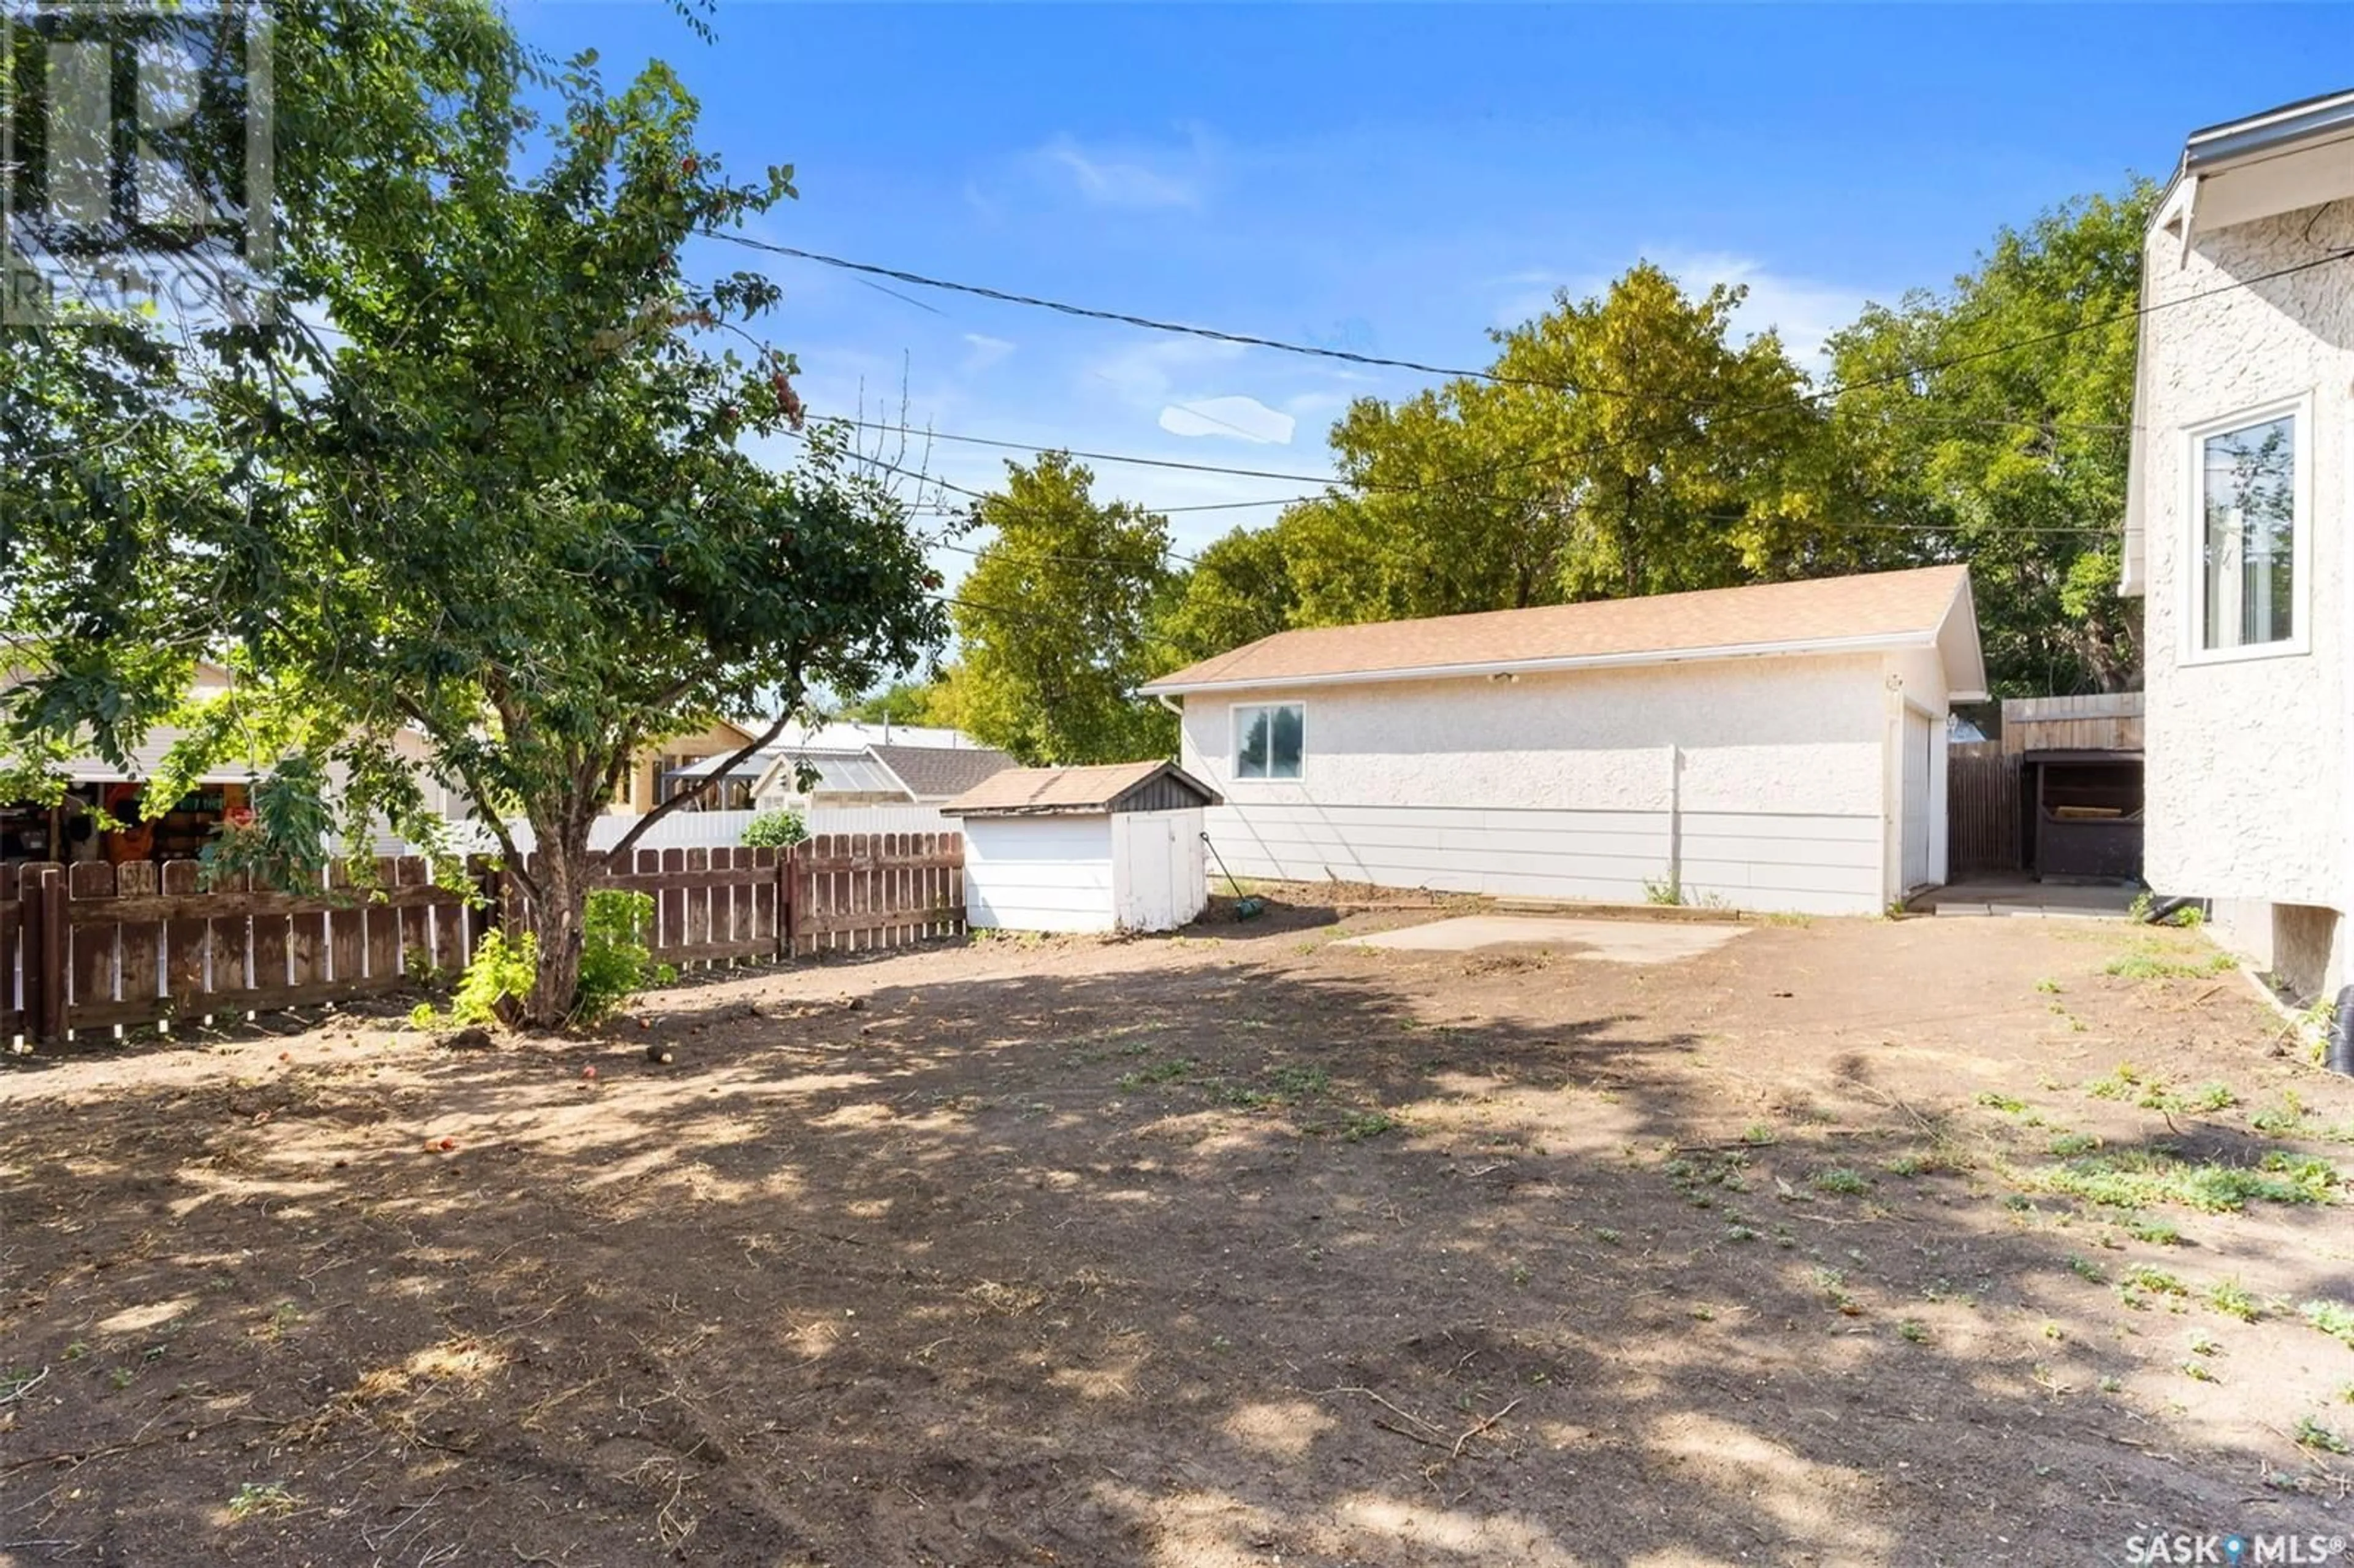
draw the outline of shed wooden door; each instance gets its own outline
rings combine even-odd
[[[1202,810],[1197,809],[1128,813],[1113,817],[1115,885],[1119,926],[1124,929],[1149,932],[1176,929],[1195,918],[1206,905],[1206,880],[1201,840]]]

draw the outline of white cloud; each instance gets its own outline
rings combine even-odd
[[[1724,252],[1652,249],[1643,254],[1675,278],[1688,293],[1703,293],[1714,284],[1745,285],[1749,293],[1732,319],[1734,334],[1743,340],[1769,330],[1779,331],[1785,348],[1798,366],[1819,376],[1829,368],[1822,352],[1827,336],[1853,321],[1870,296],[1867,291],[1781,273],[1757,259]],[[1502,292],[1492,320],[1500,326],[1517,325],[1551,308],[1557,290],[1566,288],[1575,298],[1596,297],[1606,291],[1613,278],[1532,269],[1499,276],[1490,283]]]
[[[1013,353],[1017,345],[1010,341],[978,333],[968,332],[960,335],[970,349],[959,366],[959,375],[966,376],[977,375],[998,364]]]
[[[1087,150],[1066,135],[1057,137],[1034,154],[1036,164],[1066,182],[1089,201],[1107,206],[1138,209],[1200,207],[1204,196],[1205,149],[1198,139],[1182,154],[1139,148]]]
[[[1126,403],[1156,409],[1173,402],[1191,401],[1191,397],[1179,391],[1180,378],[1199,383],[1205,366],[1228,365],[1244,357],[1242,345],[1198,338],[1170,337],[1144,340],[1087,363],[1083,367],[1088,380],[1107,382]]]
[[[1274,409],[1248,396],[1231,395],[1203,398],[1164,407],[1158,417],[1159,428],[1172,434],[1188,437],[1224,437],[1261,444],[1289,445],[1297,422],[1292,415]]]
[[[1736,329],[1750,335],[1777,329],[1787,351],[1803,367],[1820,371],[1829,367],[1823,350],[1829,335],[1853,322],[1870,296],[1866,291],[1780,273],[1754,259],[1722,253],[1701,253],[1688,256],[1661,256],[1659,262],[1690,290],[1702,290],[1717,283],[1747,286],[1748,295],[1734,317]]]

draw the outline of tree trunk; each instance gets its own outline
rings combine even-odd
[[[557,1028],[571,1015],[577,1001],[582,956],[585,904],[597,869],[598,857],[588,849],[588,823],[584,821],[552,832],[535,824],[540,842],[534,866],[540,894],[532,906],[531,929],[538,943],[535,984],[525,1006],[524,1022],[535,1027]]]

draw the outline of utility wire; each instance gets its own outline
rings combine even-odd
[[[867,276],[885,278],[910,285],[964,293],[1003,302],[1150,330],[1375,367],[1399,368],[1433,376],[1500,381],[1510,379],[1487,372],[1455,368],[1161,320],[1129,313],[1088,307],[854,260],[730,232],[706,229],[705,236],[751,249]],[[1556,383],[1530,382],[1559,390],[1579,391],[1584,389]]]
[[[705,229],[705,236],[748,248],[854,273],[891,279],[909,285],[959,292],[1003,302],[1154,331],[1370,366],[1405,369],[1426,375],[1566,392],[1712,406],[1707,399],[1673,398],[1638,390],[1516,376],[1488,370],[1446,366],[1161,320],[1135,313],[1086,306],[867,263],[729,232]],[[2170,300],[2144,303],[2063,328],[1800,395],[1800,401],[1818,402],[2057,341],[2354,258],[2353,246]],[[2043,427],[2046,421],[2019,420],[2017,424]]]
[[[1140,455],[1095,451],[938,431],[920,427],[865,420],[836,418],[831,422],[859,429],[920,436],[928,440],[1035,453],[1058,452],[1078,460],[1315,484],[1351,484],[1356,482],[1340,476],[1244,468]]]

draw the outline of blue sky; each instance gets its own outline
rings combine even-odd
[[[760,222],[764,238],[863,260],[1097,306],[1455,366],[1487,363],[1485,331],[1537,311],[1557,285],[1585,294],[1647,256],[1692,284],[1747,281],[1746,328],[1778,326],[1802,357],[1863,302],[1947,284],[2000,225],[2137,172],[2163,175],[2189,130],[2354,80],[2354,6],[1769,7],[790,5],[721,0],[708,46],[662,5],[524,0],[514,15],[529,41],[561,53],[595,46],[614,81],[652,55],[669,59],[705,103],[706,143],[739,173],[791,162],[802,196]],[[883,290],[801,261],[772,262],[787,301],[767,334],[800,355],[813,411],[896,419],[904,378],[909,420],[942,432],[1308,474],[1328,472],[1327,428],[1351,397],[1412,392],[1420,377],[1182,339],[921,289]],[[1180,549],[1271,517],[1299,483],[1097,463],[1097,492],[1165,508],[1263,500],[1257,507],[1172,514]],[[1007,454],[939,442],[922,461],[943,479],[986,488]],[[714,270],[764,259],[707,244],[692,260]]]

